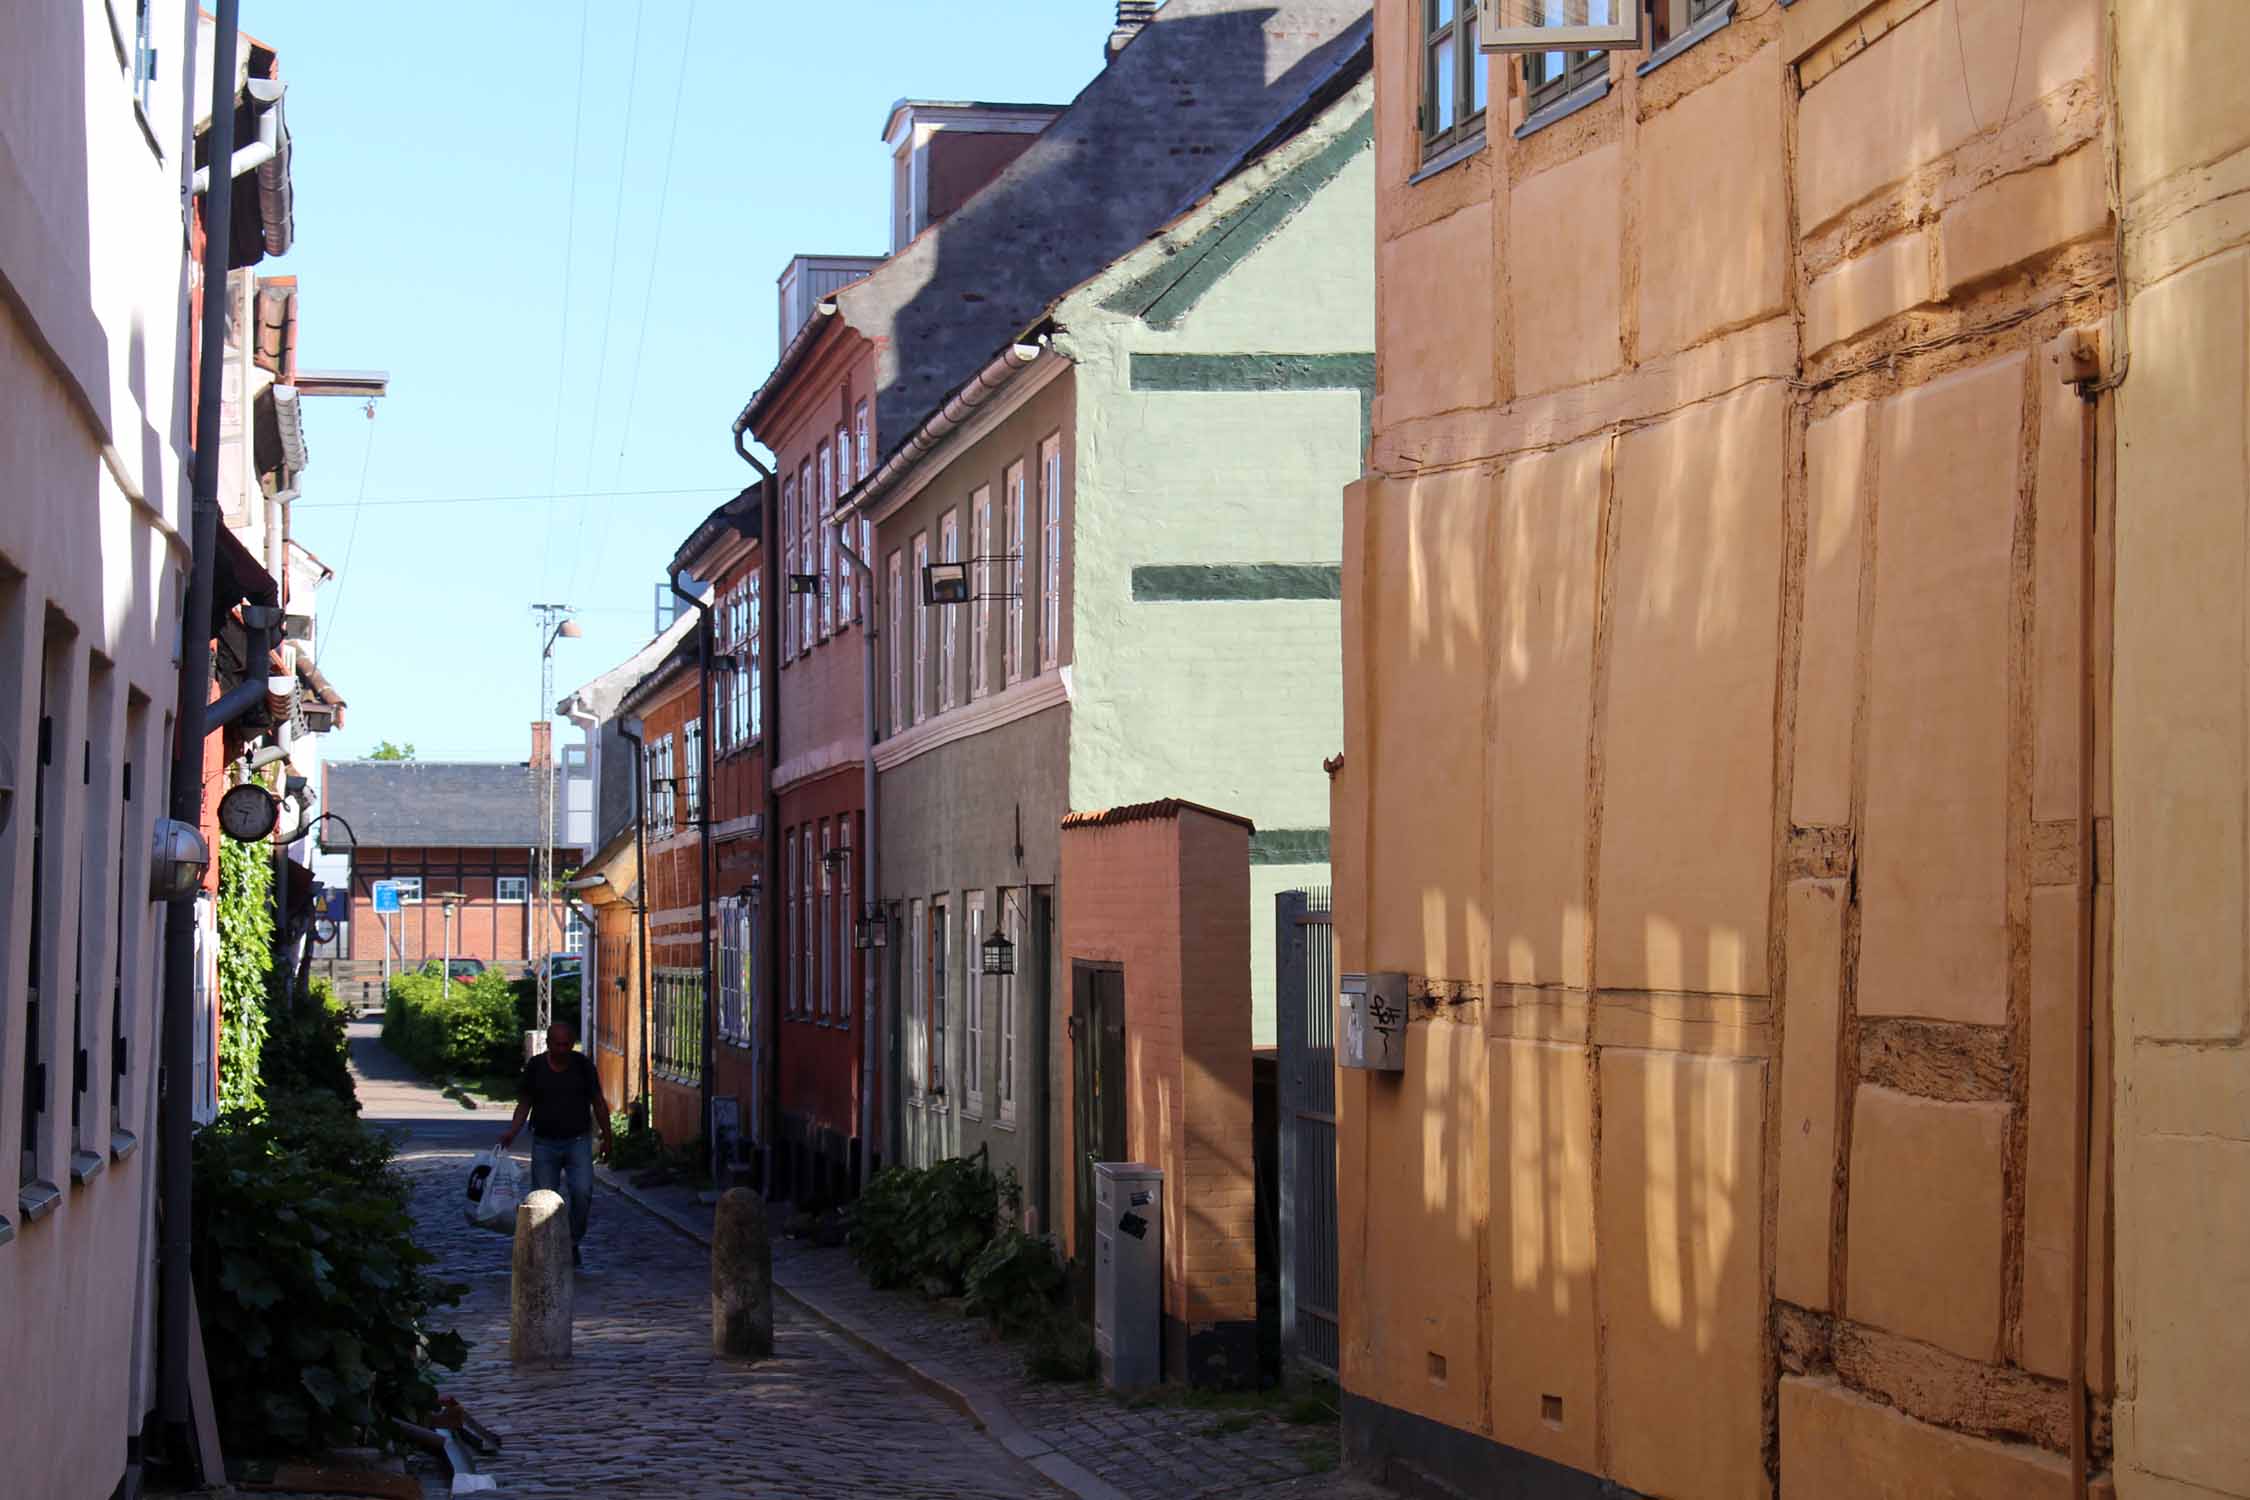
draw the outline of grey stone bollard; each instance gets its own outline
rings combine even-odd
[[[527,1195],[517,1209],[512,1261],[510,1357],[517,1364],[552,1364],[571,1360],[574,1285],[569,1224],[564,1197],[552,1190],[537,1190]]]
[[[712,1245],[712,1332],[714,1353],[722,1358],[759,1358],[773,1354],[774,1342],[771,1249],[763,1200],[756,1194],[739,1186],[724,1193],[717,1204]]]

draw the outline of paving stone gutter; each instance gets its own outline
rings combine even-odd
[[[994,1386],[923,1354],[902,1349],[877,1326],[806,1283],[784,1237],[776,1235],[773,1274],[775,1291],[806,1313],[828,1325],[860,1347],[891,1364],[925,1390],[949,1404],[1059,1488],[1083,1500],[1128,1500],[1132,1498],[1031,1433]],[[692,1189],[641,1189],[607,1166],[596,1165],[596,1181],[705,1248],[711,1244],[714,1209]]]

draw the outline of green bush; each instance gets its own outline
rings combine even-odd
[[[497,970],[488,970],[469,981],[454,980],[449,993],[441,976],[408,973],[393,979],[386,995],[383,1032],[385,1043],[420,1071],[431,1076],[514,1074],[522,1065],[521,1032],[508,979]]]
[[[964,1312],[989,1319],[1010,1334],[1036,1326],[1051,1313],[1064,1283],[1064,1269],[1051,1241],[1011,1227],[994,1236],[969,1266],[965,1278]]]
[[[438,1310],[458,1302],[465,1288],[432,1277],[433,1256],[415,1243],[403,1185],[389,1166],[389,1144],[364,1127],[330,1094],[278,1097],[266,1114],[232,1111],[198,1134],[193,1147],[194,1277],[222,1439],[230,1451],[272,1455],[316,1452],[369,1440],[390,1441],[398,1421],[424,1422],[436,1399],[431,1367],[461,1368],[467,1348],[456,1332],[431,1326]]]
[[[326,1092],[357,1109],[356,1091],[348,1065],[347,1010],[326,978],[315,976],[293,1005],[272,1007],[262,1058],[262,1073],[268,1097],[314,1091]]]
[[[952,1158],[923,1169],[892,1167],[878,1173],[851,1208],[845,1243],[873,1285],[883,1288],[915,1283],[945,1295],[961,1292],[969,1268],[993,1237],[1003,1188],[986,1163],[986,1151],[981,1147],[972,1157]]]
[[[272,864],[266,845],[220,840],[220,873],[215,921],[219,944],[217,967],[222,1018],[218,1046],[220,1109],[255,1109],[262,1097],[262,1056],[268,1025],[266,998],[272,961],[273,919],[271,902]]]
[[[1066,1309],[1054,1308],[1033,1328],[1025,1350],[1025,1373],[1032,1380],[1064,1383],[1090,1380],[1098,1371],[1098,1353],[1090,1330]]]
[[[666,1159],[666,1148],[659,1134],[645,1119],[620,1111],[612,1114],[611,1146],[606,1158],[607,1165],[616,1170],[631,1171],[662,1164]]]
[[[578,1021],[580,1000],[580,978],[576,975],[559,975],[552,983],[551,1016],[568,1021],[575,1029]],[[527,974],[510,982],[510,989],[515,1001],[519,1030],[527,1031],[539,1030],[537,1015],[537,983],[535,975]]]

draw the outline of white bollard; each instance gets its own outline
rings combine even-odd
[[[517,1364],[555,1364],[571,1360],[574,1284],[569,1226],[564,1197],[552,1190],[531,1192],[517,1208],[512,1259],[510,1357]]]

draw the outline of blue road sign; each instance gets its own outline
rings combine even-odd
[[[400,888],[392,881],[377,881],[372,886],[374,909],[377,913],[393,913],[401,910]]]

